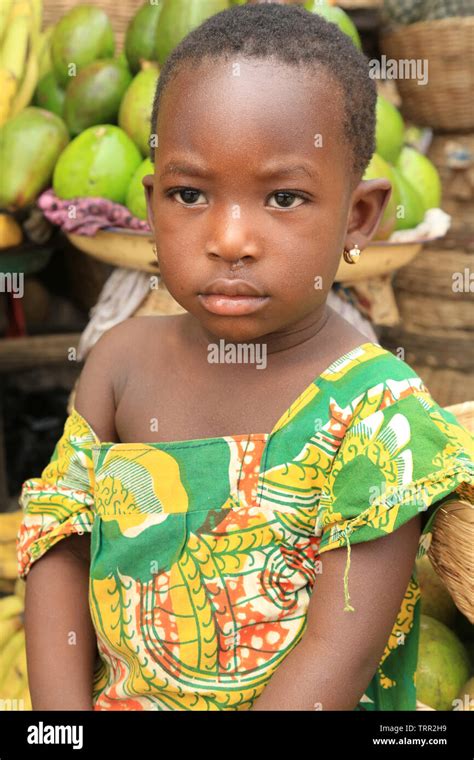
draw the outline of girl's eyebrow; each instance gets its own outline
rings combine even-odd
[[[198,165],[185,162],[179,162],[171,161],[166,163],[161,172],[162,177],[169,174],[172,175],[182,174],[191,176],[206,177],[212,176],[212,172],[210,172],[203,167]]]
[[[255,174],[262,178],[269,178],[277,176],[284,176],[296,174],[303,174],[312,179],[318,176],[313,166],[308,163],[290,164],[274,162],[268,165],[268,166]]]
[[[318,174],[312,165],[306,162],[297,164],[278,163],[273,161],[261,170],[254,173],[257,178],[266,179],[279,176],[297,175],[296,174],[308,176],[311,179],[318,179]],[[164,166],[160,174],[163,177],[167,175],[183,175],[207,178],[214,176],[212,172],[197,164],[190,163],[183,161],[179,162],[175,161],[169,161]]]

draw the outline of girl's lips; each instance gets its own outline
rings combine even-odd
[[[201,303],[206,310],[214,314],[220,315],[239,316],[250,314],[255,312],[262,308],[268,300],[269,296],[255,296],[241,295],[231,296],[220,294],[199,294],[199,298]]]

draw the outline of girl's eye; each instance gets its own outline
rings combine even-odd
[[[282,203],[276,208],[295,208],[303,204],[301,203],[297,204],[297,206],[292,206],[292,202],[298,197],[302,202],[306,199],[301,194],[293,192],[287,191],[279,191],[274,193],[271,197],[278,198],[278,203]]]
[[[166,192],[166,197],[176,197],[176,200],[182,205],[194,206],[199,205],[196,201],[202,194],[199,190],[191,188],[173,188]],[[271,197],[276,197],[278,205],[272,207],[277,208],[296,208],[304,203],[305,197],[299,193],[287,191],[277,191]],[[294,206],[294,200],[299,198],[301,202]]]
[[[176,189],[172,189],[165,194],[169,197],[180,196],[181,198],[181,202],[177,197],[176,200],[183,205],[201,205],[194,202],[202,193],[196,189],[188,188],[180,188]]]

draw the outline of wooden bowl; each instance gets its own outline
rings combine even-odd
[[[68,233],[67,236],[71,243],[82,251],[110,265],[142,270],[158,275],[159,269],[152,249],[153,239],[151,232],[131,231],[111,227],[100,231],[91,237]],[[409,262],[418,254],[422,246],[422,242],[402,243],[392,243],[384,241],[377,241],[369,244],[362,252],[359,261],[355,264],[347,264],[342,257],[334,281],[343,282],[354,282],[371,278],[395,271]]]
[[[93,236],[89,236],[66,233],[69,240],[74,246],[89,255],[101,261],[114,266],[141,270],[157,274],[159,273],[158,265],[152,247],[154,241],[151,232],[134,231],[111,227],[100,231]]]

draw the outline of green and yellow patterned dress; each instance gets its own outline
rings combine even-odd
[[[474,491],[473,440],[469,432],[435,402],[414,369],[374,342],[367,342],[337,359],[300,394],[270,432],[162,443],[102,443],[84,418],[73,408],[51,458],[40,477],[24,481],[20,501],[24,514],[17,541],[19,575],[25,579],[31,566],[57,542],[74,533],[91,532],[89,603],[100,655],[94,677],[93,704],[96,710],[249,710],[275,670],[304,635],[311,592],[317,593],[319,557],[328,550],[366,541],[387,535],[427,508],[427,520],[419,544],[419,557],[428,550],[432,520],[443,499],[454,493],[472,502]],[[355,710],[415,710],[416,704],[415,677],[419,631],[420,596],[415,567],[378,669]],[[346,609],[350,615],[350,561],[344,579]]]

